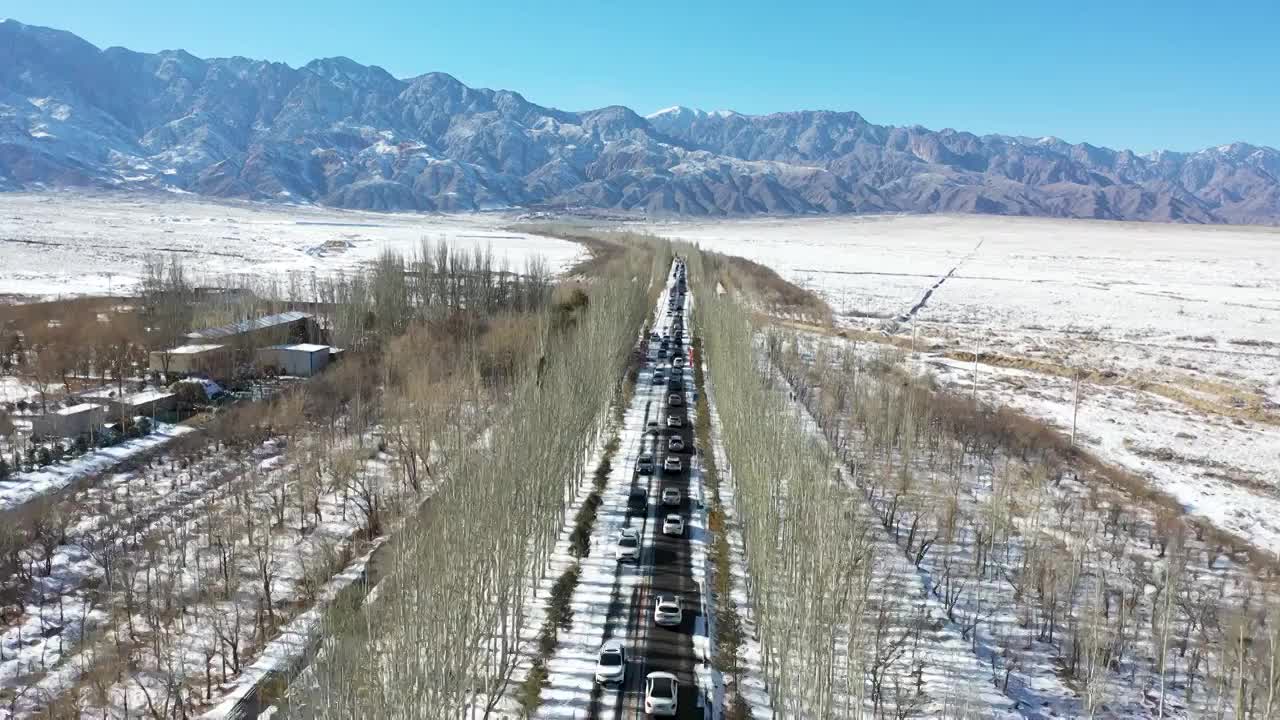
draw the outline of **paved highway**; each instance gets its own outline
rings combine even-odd
[[[676,368],[673,358],[676,354],[688,359],[689,301],[679,299],[673,312],[668,304],[670,297],[681,298],[675,275],[660,300],[661,318],[654,330],[672,336],[668,352],[663,354],[660,341],[649,341],[647,362],[650,372],[641,375],[645,381],[659,368],[670,378],[665,382],[636,388],[652,395],[644,420],[646,427],[639,454],[647,453],[654,458],[654,474],[631,473],[632,486],[647,490],[647,503],[632,510],[627,525],[642,531],[642,550],[634,568],[619,564],[618,577],[634,571],[638,580],[628,588],[616,580],[604,638],[622,638],[630,654],[625,683],[618,690],[598,688],[592,695],[589,717],[619,720],[644,717],[645,677],[653,671],[674,673],[679,681],[678,718],[703,719],[704,711],[699,699],[696,670],[699,662],[695,649],[694,632],[706,626],[701,621],[702,596],[698,580],[703,568],[695,569],[691,537],[705,526],[700,470],[696,469],[696,438],[688,409],[694,400],[693,374],[686,364]],[[683,617],[679,627],[662,627],[653,622],[657,596],[673,594],[680,597]],[[662,534],[663,518],[670,512],[679,512],[687,525],[681,537]],[[662,505],[662,490],[676,487],[682,496],[679,507]],[[663,470],[668,457],[680,458],[680,471]],[[685,449],[670,451],[672,437],[680,437]],[[668,417],[678,417],[682,423],[676,428],[668,427]],[[676,344],[676,329],[683,329],[684,342]],[[679,377],[680,389],[672,388],[670,381]],[[671,393],[683,400],[674,404],[669,401]]]

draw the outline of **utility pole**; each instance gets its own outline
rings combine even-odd
[[[909,361],[908,372],[910,384],[908,386],[907,412],[909,417],[914,418],[916,400],[915,383],[918,376],[918,365],[916,359],[916,349],[917,327],[916,318],[912,315],[911,322],[912,328],[911,351],[911,357]]]
[[[858,355],[858,344],[856,338],[853,342],[854,365],[853,388],[853,402],[857,402],[858,379],[860,363],[860,359]]]
[[[973,401],[976,406],[977,400],[978,376],[978,366],[980,343],[980,338],[976,338],[974,348],[973,380],[972,395]]]
[[[916,350],[917,344],[917,326],[916,319],[913,315],[912,322],[912,329],[911,352],[913,363],[916,367],[915,368],[917,375],[919,371],[919,363],[917,360]]]
[[[1080,376],[1077,370],[1074,375],[1073,410],[1073,415],[1071,435],[1071,447],[1074,448],[1076,441],[1077,421],[1079,405]]]

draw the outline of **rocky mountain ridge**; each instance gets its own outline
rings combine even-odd
[[[445,73],[430,73],[405,80],[342,57],[318,59],[301,67],[244,58],[202,59],[180,50],[147,54],[116,47],[101,50],[72,34],[11,21],[0,22],[0,191],[75,186],[183,191],[218,197],[302,201],[363,209],[462,211],[506,207],[623,209],[651,214],[738,215],[770,213],[957,212],[1213,223],[1280,224],[1280,151],[1239,143],[1190,153],[1160,152],[1142,155],[1082,143],[877,125],[852,112],[803,111],[754,116],[727,111],[707,112],[675,107],[644,117],[622,106],[571,113],[537,105],[513,91],[471,88]]]

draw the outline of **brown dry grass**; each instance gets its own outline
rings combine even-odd
[[[20,329],[25,330],[52,320],[62,321],[66,318],[84,316],[92,317],[100,313],[107,313],[119,305],[127,305],[134,299],[122,296],[88,296],[11,305],[0,305],[0,325],[10,322]]]
[[[1113,371],[1070,367],[1059,363],[994,352],[978,352],[978,360],[983,365],[1028,371],[1066,379],[1078,377],[1084,382],[1095,385],[1119,386],[1160,396],[1204,413],[1235,419],[1280,425],[1280,414],[1267,408],[1262,397],[1237,386],[1222,382],[1186,376],[1171,376],[1163,379],[1140,375],[1118,373]],[[828,325],[764,316],[776,325],[807,332],[907,349],[911,348],[911,338],[852,328],[836,328]],[[947,350],[938,354],[949,359],[970,363],[974,361],[974,353],[960,350]],[[922,341],[919,347],[927,347]]]
[[[1218,394],[1217,400],[1210,400],[1192,393],[1179,386],[1159,381],[1138,381],[1131,384],[1135,389],[1144,390],[1178,402],[1201,411],[1241,420],[1250,420],[1280,426],[1280,414],[1269,410],[1264,406],[1261,398],[1238,390]],[[1197,381],[1190,381],[1189,385],[1198,389],[1201,383]]]
[[[767,311],[774,315],[784,314],[804,318],[806,322],[825,328],[832,327],[832,311],[828,304],[814,292],[799,287],[782,278],[771,268],[738,256],[722,256],[724,261],[720,266],[718,277],[719,283],[731,292],[741,294],[753,306]]]
[[[589,278],[601,274],[603,269],[625,252],[625,240],[634,233],[619,233],[597,232],[581,226],[563,223],[550,223],[527,226],[511,226],[508,230],[575,242],[584,246],[588,252],[588,257],[571,266],[566,273],[569,277]]]
[[[1226,383],[1182,376],[1171,376],[1167,379],[1159,379],[1143,375],[1128,374],[1084,368],[1071,368],[1061,364],[992,352],[979,352],[978,361],[984,365],[1024,370],[1069,379],[1077,376],[1084,382],[1096,385],[1119,386],[1150,393],[1172,400],[1205,413],[1237,419],[1280,425],[1280,414],[1268,410],[1258,396]],[[948,351],[942,354],[951,359],[969,362],[974,360],[974,352]]]

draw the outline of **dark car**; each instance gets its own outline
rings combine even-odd
[[[628,506],[634,510],[642,510],[646,508],[648,503],[647,490],[643,487],[638,486],[632,488],[628,497]]]

